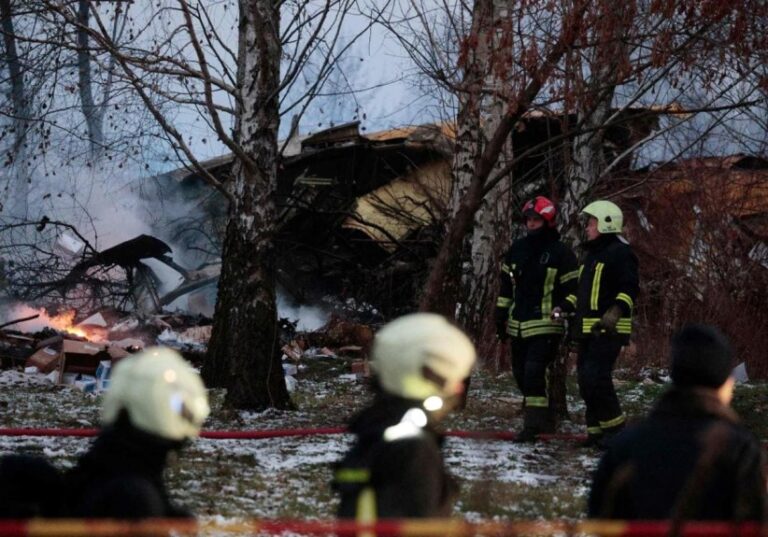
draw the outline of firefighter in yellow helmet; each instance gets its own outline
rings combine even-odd
[[[457,484],[444,468],[441,450],[442,438],[434,427],[461,402],[464,383],[476,359],[474,346],[464,333],[437,314],[419,313],[401,317],[383,327],[376,335],[372,350],[372,363],[376,393],[372,404],[351,420],[350,430],[356,437],[356,442],[344,458],[336,465],[333,486],[342,498],[338,512],[340,518],[353,518],[359,522],[373,522],[380,518],[403,518],[449,516],[457,494]]]
[[[101,417],[104,428],[87,453],[80,458],[75,468],[65,476],[70,516],[96,518],[136,518],[192,516],[189,511],[172,503],[167,494],[163,475],[169,454],[182,448],[187,441],[197,437],[209,410],[206,390],[197,372],[175,351],[167,348],[155,347],[121,360],[115,367],[110,386],[104,398]]]
[[[612,372],[622,346],[628,343],[632,328],[632,316],[639,285],[637,258],[626,240],[620,234],[623,228],[623,213],[617,205],[607,200],[600,200],[588,204],[582,211],[585,221],[586,240],[583,244],[585,256],[580,267],[577,292],[566,297],[566,301],[555,311],[564,310],[574,312],[573,332],[579,343],[577,369],[580,394],[586,403],[587,446],[605,447],[609,439],[624,427],[625,418],[613,385]]]

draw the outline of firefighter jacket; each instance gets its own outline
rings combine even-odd
[[[338,512],[339,518],[352,518],[361,523],[371,523],[381,518],[416,518],[449,516],[457,496],[458,488],[453,478],[445,471],[441,450],[442,438],[430,426],[418,427],[409,422],[409,412],[424,412],[418,401],[413,401],[387,395],[379,395],[373,404],[352,420],[349,430],[358,437],[350,452],[335,466],[333,488],[340,494],[341,500]]]
[[[704,520],[759,521],[765,516],[766,482],[762,450],[758,441],[740,422],[734,411],[720,402],[713,390],[674,387],[665,393],[645,421],[619,434],[612,442],[596,470],[589,500],[589,517],[599,518],[650,520]]]
[[[591,337],[593,325],[599,321],[608,308],[616,304],[621,308],[622,314],[616,326],[616,332],[623,343],[628,342],[632,327],[632,313],[639,286],[638,269],[638,260],[625,239],[615,234],[604,234],[594,240],[585,243],[586,254],[578,272],[578,285],[576,293],[568,295],[562,307],[566,310],[575,311],[575,317],[572,323],[573,335],[578,338]]]
[[[552,308],[563,302],[566,296],[575,292],[578,274],[576,257],[570,249],[559,240],[559,232],[550,228],[541,228],[514,242],[504,257],[501,268],[500,291],[496,306],[497,323],[506,321],[506,333],[513,337],[520,337],[524,338],[541,335],[563,334],[563,323],[553,322],[550,318]]]
[[[163,476],[169,453],[180,448],[183,442],[167,440],[133,427],[124,413],[112,426],[104,429],[94,442],[89,451],[79,458],[77,465],[65,475],[65,488],[70,511],[72,517],[138,519],[152,517],[160,518],[193,516],[189,511],[171,502],[166,490]]]
[[[12,454],[0,457],[0,519],[55,518],[62,518],[66,517],[62,474],[44,457],[19,454]]]

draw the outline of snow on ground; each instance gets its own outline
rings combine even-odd
[[[545,471],[546,466],[552,467],[553,454],[541,447],[534,458],[532,446],[492,440],[469,440],[457,438],[449,438],[444,449],[446,456],[446,463],[454,469],[454,473],[459,477],[468,480],[480,480],[490,478],[500,482],[523,483],[532,486],[536,486],[556,480],[557,476]]]
[[[331,517],[335,509],[336,501],[330,488],[331,465],[342,457],[351,442],[351,435],[328,435],[311,437],[294,437],[256,440],[224,440],[200,439],[187,449],[173,466],[169,475],[170,488],[174,497],[203,516],[223,515],[229,517]],[[560,461],[563,445],[540,446],[516,445],[510,442],[449,438],[445,447],[447,467],[464,485],[473,506],[477,501],[477,486],[490,482],[501,487],[506,484],[525,489],[529,496],[532,489],[559,489],[569,478]],[[72,467],[76,455],[87,449],[90,439],[78,438],[0,437],[0,454],[23,452],[45,456],[61,469]],[[581,455],[577,466],[589,471],[595,461],[595,456]],[[579,502],[584,500],[587,491],[583,483],[572,493]],[[521,515],[525,518],[538,518],[529,506]],[[458,515],[466,514],[460,504],[456,507]],[[489,514],[480,509],[476,515],[481,518]],[[509,509],[514,509],[516,502],[510,501]]]
[[[171,466],[168,473],[170,494],[203,517],[264,517],[325,518],[333,516],[337,502],[330,485],[332,464],[343,456],[351,441],[349,434],[250,440],[199,439],[190,445]],[[455,509],[456,515],[471,520],[490,519],[582,518],[591,475],[599,454],[581,449],[566,441],[520,445],[505,441],[449,437],[444,446],[446,467],[461,481],[461,494]],[[298,374],[298,384],[293,396],[298,411],[226,412],[221,407],[223,394],[212,391],[212,415],[205,427],[211,430],[241,430],[321,427],[339,427],[371,398],[365,384],[347,375],[348,363],[338,358],[315,363]],[[56,386],[18,371],[0,371],[0,427],[97,427],[100,398],[69,387]],[[521,426],[520,397],[509,374],[477,373],[473,379],[467,409],[448,420],[446,429],[481,430],[516,430]],[[61,469],[71,467],[90,442],[89,438],[0,437],[0,454],[23,452],[46,456]],[[571,395],[568,403],[573,417],[580,419],[581,402]],[[584,426],[565,421],[560,431],[578,431]],[[642,399],[643,390],[632,386],[630,399]]]
[[[207,520],[233,520],[253,517],[330,518],[338,505],[330,485],[332,464],[342,457],[352,438],[347,434],[250,440],[228,440],[200,439],[187,447],[168,469],[169,489],[173,497]],[[597,463],[598,453],[578,448],[570,441],[519,445],[506,441],[449,437],[443,445],[447,469],[460,480],[461,490],[454,515],[471,521],[486,520],[577,519],[583,517],[591,475]],[[302,361],[296,376],[298,385],[292,395],[297,411],[229,412],[222,408],[223,392],[211,391],[212,414],[204,428],[211,430],[269,430],[289,428],[340,427],[371,398],[365,383],[349,375],[349,361],[341,358]],[[38,376],[27,375],[17,370],[0,370],[0,427],[97,428],[100,397],[83,393],[71,387],[56,386]],[[518,430],[521,425],[521,397],[509,373],[478,372],[472,377],[467,408],[449,418],[444,427],[449,430]],[[46,456],[62,470],[72,466],[78,454],[88,449],[89,438],[14,437],[0,436],[0,455],[17,452]],[[768,437],[764,416],[768,409],[765,384],[738,386],[735,400],[736,408],[760,437]],[[644,414],[666,385],[648,380],[638,381],[624,379],[617,382],[620,396],[631,421]],[[571,420],[560,423],[560,432],[583,432],[583,405],[572,382],[567,399]]]
[[[4,389],[20,385],[25,385],[34,384],[41,385],[50,384],[50,381],[41,375],[30,375],[18,370],[10,369],[8,370],[0,370],[0,385]]]

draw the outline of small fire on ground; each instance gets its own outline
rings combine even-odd
[[[88,339],[95,342],[102,341],[103,337],[97,328],[89,329],[80,326],[76,326],[74,321],[76,313],[74,310],[65,311],[51,317],[44,308],[35,308],[25,305],[16,305],[6,314],[6,321],[39,315],[37,318],[15,324],[8,328],[27,333],[33,333],[41,330],[47,327],[76,336]]]

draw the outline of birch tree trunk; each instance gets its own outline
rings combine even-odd
[[[463,83],[464,92],[459,95],[461,107],[458,119],[453,171],[454,177],[450,208],[450,214],[457,214],[471,184],[477,162],[483,151],[485,134],[481,125],[481,118],[483,107],[483,90],[491,63],[492,31],[494,8],[492,0],[477,0],[474,5],[470,35],[474,37],[475,46],[469,50]],[[469,281],[473,272],[471,251],[473,250],[474,236],[468,235],[462,246],[461,289],[455,289],[462,297],[454,311],[446,311],[442,313],[455,315],[457,319],[473,337],[479,335],[473,333],[474,307],[469,303],[473,294],[468,288],[473,287]]]
[[[460,298],[462,253],[465,242],[475,227],[475,216],[482,206],[489,177],[499,163],[499,156],[507,145],[511,131],[529,109],[531,104],[551,77],[556,67],[579,33],[587,1],[578,1],[564,18],[557,38],[540,57],[540,61],[531,66],[524,85],[520,84],[518,89],[507,93],[509,104],[493,130],[489,129],[486,140],[482,145],[478,143],[479,137],[479,115],[483,82],[488,71],[480,74],[481,62],[470,56],[466,69],[464,89],[467,93],[460,117],[457,138],[456,183],[453,200],[457,205],[447,227],[445,235],[431,268],[419,306],[420,311],[434,311],[454,318],[456,306]],[[474,6],[470,51],[477,49],[482,55],[482,24],[492,13],[493,5],[490,0],[479,0]],[[465,143],[467,150],[460,147]],[[476,24],[475,17],[481,19]]]
[[[10,92],[11,103],[13,108],[13,121],[14,139],[9,159],[12,163],[10,182],[3,187],[7,193],[3,198],[10,201],[10,206],[6,212],[18,218],[26,218],[28,211],[28,200],[30,189],[31,174],[29,169],[27,145],[27,135],[31,123],[30,112],[31,108],[30,97],[25,86],[21,61],[18,54],[14,27],[12,6],[10,0],[0,0],[0,22],[2,29],[6,63],[11,87]]]
[[[581,133],[574,136],[566,185],[565,194],[560,204],[561,218],[564,224],[563,231],[564,241],[577,250],[581,240],[581,232],[578,220],[578,212],[587,202],[591,191],[598,184],[607,165],[605,155],[605,132],[612,113],[611,108],[617,83],[620,79],[619,66],[627,51],[622,38],[628,20],[622,10],[626,7],[618,3],[603,4],[605,11],[601,19],[610,29],[600,37],[606,40],[591,49],[587,69],[590,77],[584,85],[585,91],[578,103],[578,122]],[[569,349],[564,345],[549,372],[550,399],[553,410],[560,417],[567,417],[566,390],[567,361]]]
[[[236,408],[288,407],[290,403],[283,377],[275,301],[274,204],[278,156],[277,137],[279,122],[278,90],[281,47],[279,31],[279,0],[240,0],[240,16],[238,54],[238,88],[235,133],[236,141],[252,161],[237,160],[227,186],[232,198],[222,257],[222,268],[212,334],[202,373],[209,386],[227,386],[226,402]]]
[[[498,288],[499,259],[511,237],[510,213],[512,193],[511,181],[503,180],[495,185],[485,196],[476,214],[473,229],[464,248],[465,256],[462,266],[460,301],[457,311],[457,321],[477,340],[480,354],[488,359],[503,351],[495,336],[494,311]],[[473,118],[466,117],[462,127],[469,134],[457,144],[457,157],[464,163],[477,158],[479,148],[483,148],[498,127],[507,111],[507,104],[497,96],[504,94],[502,86],[506,81],[497,79],[491,75],[492,67],[491,51],[495,51],[493,61],[509,62],[513,53],[511,46],[500,47],[494,42],[495,30],[509,24],[508,11],[505,6],[506,0],[495,0],[474,15],[473,23],[477,24],[478,42],[471,72],[484,86],[492,90],[481,95],[488,95],[473,107],[467,109],[467,115],[472,114]],[[502,147],[493,170],[499,171],[510,162],[512,153],[509,140]],[[463,185],[471,180],[471,168],[465,165],[457,170],[457,183]],[[452,211],[457,211],[461,199],[455,195],[452,201]],[[469,132],[476,133],[473,137]]]
[[[594,107],[590,110],[580,110],[578,116],[579,123],[583,125],[584,132],[574,137],[566,190],[560,207],[563,222],[563,239],[576,250],[578,257],[581,234],[578,218],[578,211],[585,205],[590,191],[595,185],[605,169],[606,165],[604,154],[604,127],[611,114],[611,104],[615,86],[594,93]],[[568,415],[566,397],[567,360],[570,350],[568,345],[562,345],[557,358],[549,369],[548,383],[551,408],[558,418],[565,419]],[[590,83],[600,87],[598,80],[602,77],[598,76]],[[604,70],[603,75],[610,74]]]
[[[89,24],[90,0],[80,0],[78,6],[78,22],[84,27],[77,30],[77,56],[79,87],[79,91],[82,111],[85,118],[88,132],[90,158],[97,158],[104,146],[103,123],[103,115],[102,108],[97,105],[94,100],[92,88],[91,63],[88,34],[85,30]]]
[[[601,4],[604,29],[599,26],[593,29],[596,45],[592,47],[586,65],[578,70],[587,72],[588,79],[583,82],[584,91],[577,99],[579,129],[581,133],[574,137],[566,191],[561,204],[561,214],[565,219],[567,239],[575,246],[579,243],[578,212],[586,203],[588,194],[599,182],[607,166],[604,141],[608,122],[612,114],[611,108],[617,84],[623,78],[622,67],[626,62],[629,46],[622,40],[631,21],[635,9],[617,2],[609,3]]]

